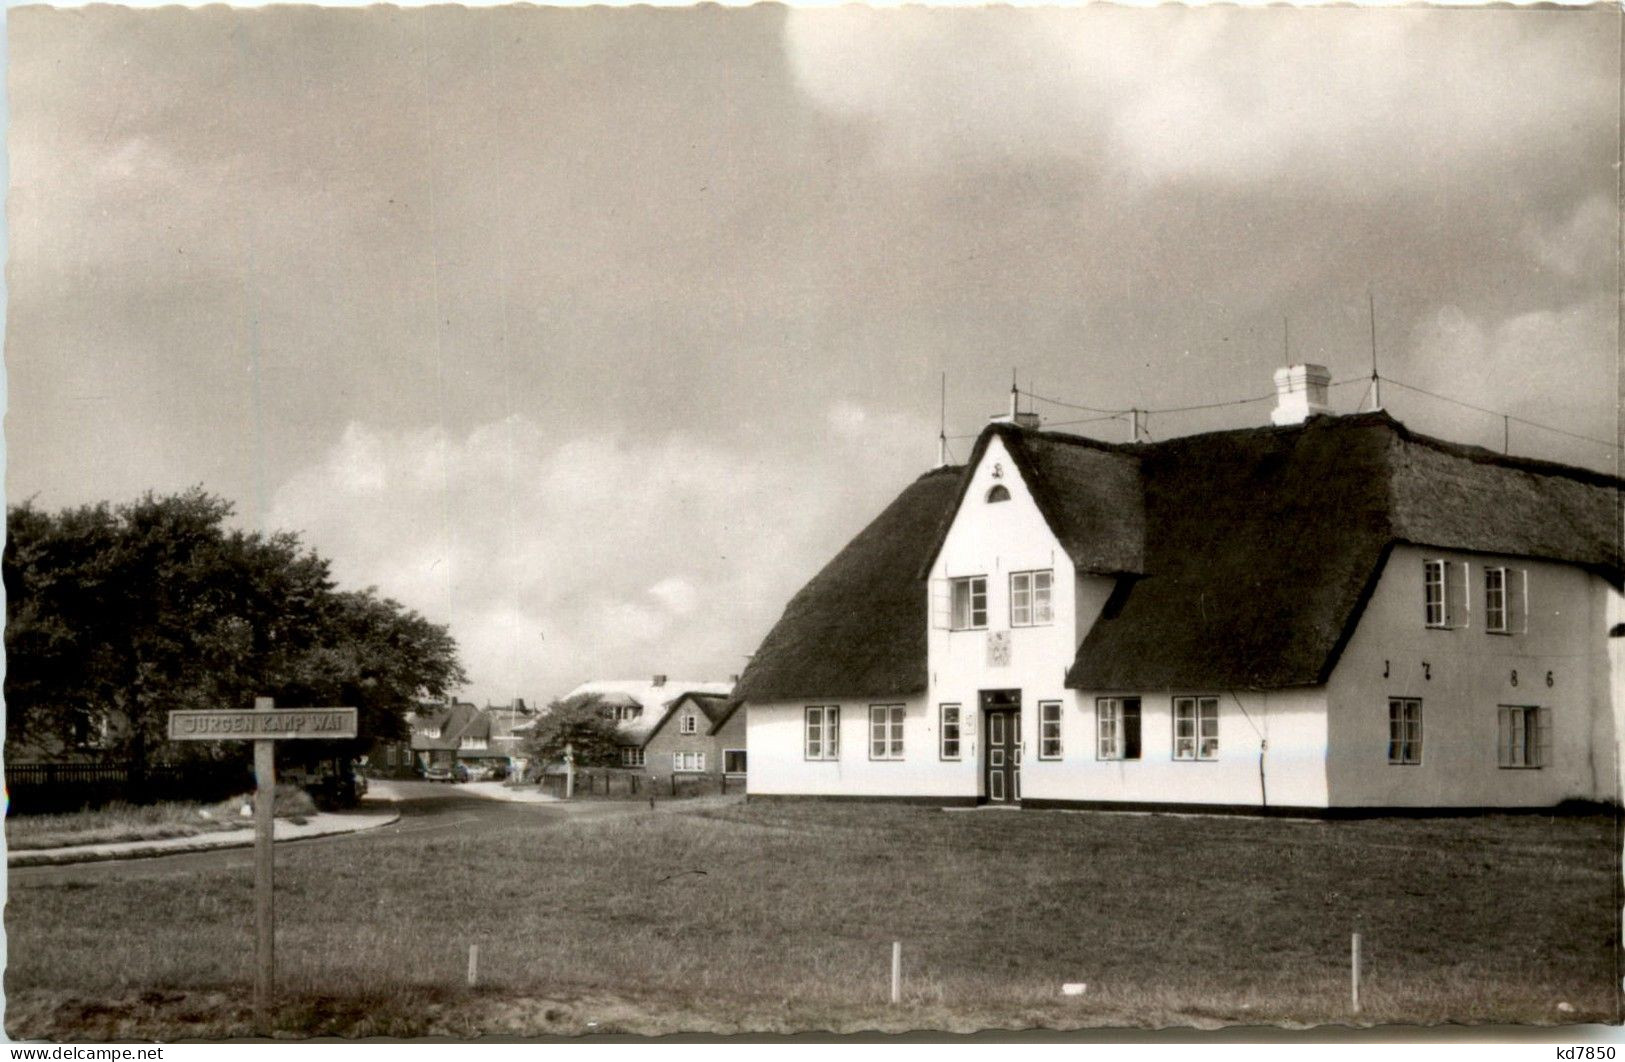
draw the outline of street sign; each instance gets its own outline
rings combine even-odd
[[[273,844],[275,775],[274,742],[291,739],[350,739],[357,736],[357,709],[349,706],[276,710],[272,698],[256,698],[254,711],[177,710],[169,712],[168,735],[171,740],[250,740],[254,742],[256,785],[255,814],[255,872],[256,950],[255,1011],[260,1033],[270,1035],[270,1010],[274,984],[274,863]]]
[[[245,711],[173,711],[169,713],[169,740],[350,739],[357,736],[357,708],[335,707]]]

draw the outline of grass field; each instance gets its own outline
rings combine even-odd
[[[296,1035],[524,1035],[611,1032],[968,1029],[1348,1022],[1348,934],[1359,929],[1365,942],[1364,1022],[1619,1021],[1618,843],[1613,819],[1528,816],[1323,823],[1235,818],[940,810],[859,804],[749,804],[695,801],[599,819],[522,827],[500,836],[425,840],[405,836],[279,852],[281,1027]],[[13,886],[8,912],[7,1029],[15,1037],[73,1038],[218,1036],[248,1033],[250,885],[240,872],[49,887]],[[891,941],[903,942],[903,1006],[886,1006]],[[480,944],[481,986],[462,987],[468,943]],[[1088,982],[1084,997],[1062,997],[1061,983]]]
[[[6,817],[5,824],[7,847],[12,850],[46,849],[66,846],[183,837],[252,826],[252,818],[240,815],[244,805],[253,803],[251,794],[208,805],[174,802],[145,805],[115,804],[98,809],[71,813]],[[274,804],[277,818],[301,818],[315,813],[315,805],[307,793],[293,786],[278,786]]]

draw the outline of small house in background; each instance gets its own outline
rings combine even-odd
[[[732,692],[733,681],[673,680],[663,674],[656,674],[645,680],[595,680],[581,683],[562,698],[568,700],[589,695],[596,696],[613,715],[618,725],[619,767],[644,768],[648,766],[645,744],[676,702],[689,694],[701,694],[725,697]]]
[[[643,769],[647,774],[665,779],[671,776],[716,776],[722,774],[743,777],[746,765],[745,714],[728,694],[688,692],[674,701],[644,740],[642,747]]]
[[[406,778],[420,776],[433,767],[452,772],[458,765],[473,768],[516,770],[523,767],[523,730],[536,714],[520,698],[507,705],[478,707],[472,703],[455,701],[425,704],[409,720],[411,732],[407,740],[381,740],[374,743],[367,758],[368,769],[376,776]]]

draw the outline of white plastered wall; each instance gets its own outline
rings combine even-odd
[[[1333,805],[1349,807],[1548,806],[1566,799],[1617,800],[1619,671],[1611,665],[1607,631],[1620,610],[1618,595],[1599,577],[1570,564],[1397,545],[1391,552],[1371,598],[1332,675],[1329,686],[1331,750],[1327,761]],[[1538,770],[1498,767],[1498,709],[1502,706],[1547,707],[1551,712],[1551,762]],[[1504,636],[1485,631],[1483,570],[1489,564],[1528,571],[1528,631]],[[1464,626],[1431,630],[1424,622],[1423,569],[1426,558],[1467,564],[1468,606]],[[1422,762],[1415,766],[1388,763],[1388,698],[1417,697],[1423,701]]]

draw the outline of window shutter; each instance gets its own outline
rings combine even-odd
[[[1502,706],[1498,711],[1498,720],[1499,724],[1497,757],[1498,767],[1511,767],[1510,756],[1512,742],[1511,721],[1511,710]]]
[[[948,579],[930,579],[930,600],[931,624],[934,629],[950,629],[950,592]]]
[[[1124,700],[1122,710],[1122,726],[1123,758],[1137,761],[1141,756],[1141,725],[1140,702],[1138,698]]]
[[[1446,583],[1447,625],[1454,628],[1465,628],[1469,626],[1470,614],[1470,566],[1468,562],[1451,562],[1446,565]]]
[[[1508,569],[1506,576],[1507,587],[1506,591],[1508,612],[1508,630],[1517,633],[1527,633],[1528,627],[1527,570]]]
[[[1537,747],[1534,765],[1540,767],[1546,767],[1552,762],[1550,753],[1551,741],[1551,723],[1550,708],[1542,707],[1537,709]]]

